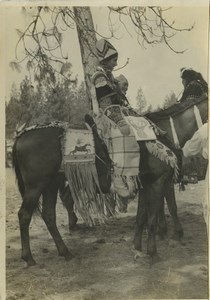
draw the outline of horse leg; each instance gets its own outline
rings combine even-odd
[[[23,202],[20,209],[18,213],[19,222],[21,239],[22,252],[21,257],[27,264],[27,266],[31,266],[36,264],[35,260],[33,259],[30,247],[29,228],[33,212],[37,205],[39,198],[42,192],[36,189],[30,189],[26,187],[25,194],[24,192],[23,198]]]
[[[74,202],[68,185],[61,188],[59,188],[60,197],[63,203],[63,204],[67,210],[68,214],[68,218],[69,230],[70,231],[75,228],[75,227],[77,223],[78,219],[74,211]]]
[[[107,194],[106,197],[107,197],[106,206],[106,212],[108,217],[111,217],[115,215],[116,213],[116,209],[115,211],[116,205],[116,194],[112,193],[111,194]]]
[[[123,198],[120,196],[118,196],[119,211],[122,213],[126,213],[127,212],[128,204],[128,198]]]
[[[147,250],[147,254],[151,257],[152,261],[152,263],[158,262],[160,259],[157,253],[156,240],[156,235],[157,225],[158,215],[163,197],[164,193],[164,184],[166,176],[166,174],[163,174],[163,175],[153,182],[144,186],[146,194],[146,206],[148,222],[148,235]]]
[[[58,252],[60,256],[64,256],[66,260],[70,260],[73,256],[69,251],[65,244],[64,243],[56,225],[56,215],[55,210],[57,198],[58,186],[58,185],[55,179],[45,190],[43,193],[43,200],[42,217],[54,241],[58,250]]]
[[[142,236],[143,230],[146,224],[147,220],[146,210],[145,203],[145,191],[144,189],[140,189],[139,191],[138,200],[138,207],[137,211],[136,222],[135,233],[133,242],[134,246],[135,249],[141,252],[142,250]]]
[[[160,207],[158,215],[158,232],[157,232],[160,238],[163,239],[164,239],[165,236],[167,232],[167,227],[165,215],[164,204],[164,198],[161,199]]]
[[[179,238],[183,237],[183,229],[178,217],[177,210],[176,200],[175,197],[174,185],[171,181],[170,183],[167,183],[165,189],[165,198],[167,202],[168,208],[171,216],[172,216],[175,228],[174,233],[174,238],[177,239],[181,239]]]

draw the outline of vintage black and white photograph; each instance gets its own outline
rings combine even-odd
[[[17,2],[7,1],[0,3],[1,34],[2,104],[3,118],[1,136],[3,147],[3,173],[0,179],[1,192],[5,194],[5,200],[1,204],[0,222],[2,243],[0,300],[111,300],[168,299],[209,299],[208,236],[208,98],[209,44],[209,0],[193,1],[187,0],[176,4],[180,1],[138,1],[122,2],[76,1]]]

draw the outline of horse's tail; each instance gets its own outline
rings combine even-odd
[[[12,164],[15,171],[18,187],[21,195],[23,197],[25,191],[25,187],[24,183],[19,166],[19,165],[17,157],[17,153],[16,148],[17,140],[16,140],[13,146],[12,153]]]

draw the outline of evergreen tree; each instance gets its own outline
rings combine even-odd
[[[9,102],[6,106],[6,136],[8,137],[14,135],[15,129],[25,123],[28,126],[39,124],[48,123],[52,121],[59,121],[68,122],[72,128],[85,128],[84,120],[84,116],[89,110],[89,106],[86,97],[86,91],[84,81],[78,86],[78,81],[72,81],[67,78],[71,76],[71,65],[69,65],[65,72],[68,73],[68,77],[56,78],[53,86],[45,79],[41,80],[37,80],[37,86],[33,87],[27,77],[21,82],[19,92],[14,87],[11,91],[11,97]]]
[[[172,90],[170,93],[170,94],[165,97],[163,105],[163,109],[165,109],[175,104],[176,102],[177,104],[177,99],[175,94]]]
[[[137,93],[136,100],[136,108],[135,108],[138,113],[141,114],[143,113],[145,108],[147,104],[146,98],[145,97],[141,88],[139,88]]]

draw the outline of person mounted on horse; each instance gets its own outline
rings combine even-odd
[[[124,75],[114,78],[112,71],[117,65],[118,55],[117,51],[110,42],[104,39],[100,39],[96,44],[96,48],[99,61],[99,64],[96,71],[92,77],[92,82],[95,89],[95,94],[99,112],[95,118],[97,128],[102,138],[105,142],[109,150],[110,156],[113,161],[113,181],[112,190],[122,197],[126,198],[130,198],[134,197],[136,193],[139,176],[140,154],[138,141],[147,140],[154,140],[159,133],[156,126],[133,110],[130,105],[126,97],[126,93],[128,88],[128,82]]]
[[[182,83],[184,87],[184,90],[179,102],[182,102],[186,100],[190,97],[195,97],[197,98],[205,95],[206,97],[208,93],[208,85],[201,74],[201,73],[198,72],[190,68],[189,69],[185,68],[183,68],[182,67],[181,72]]]

